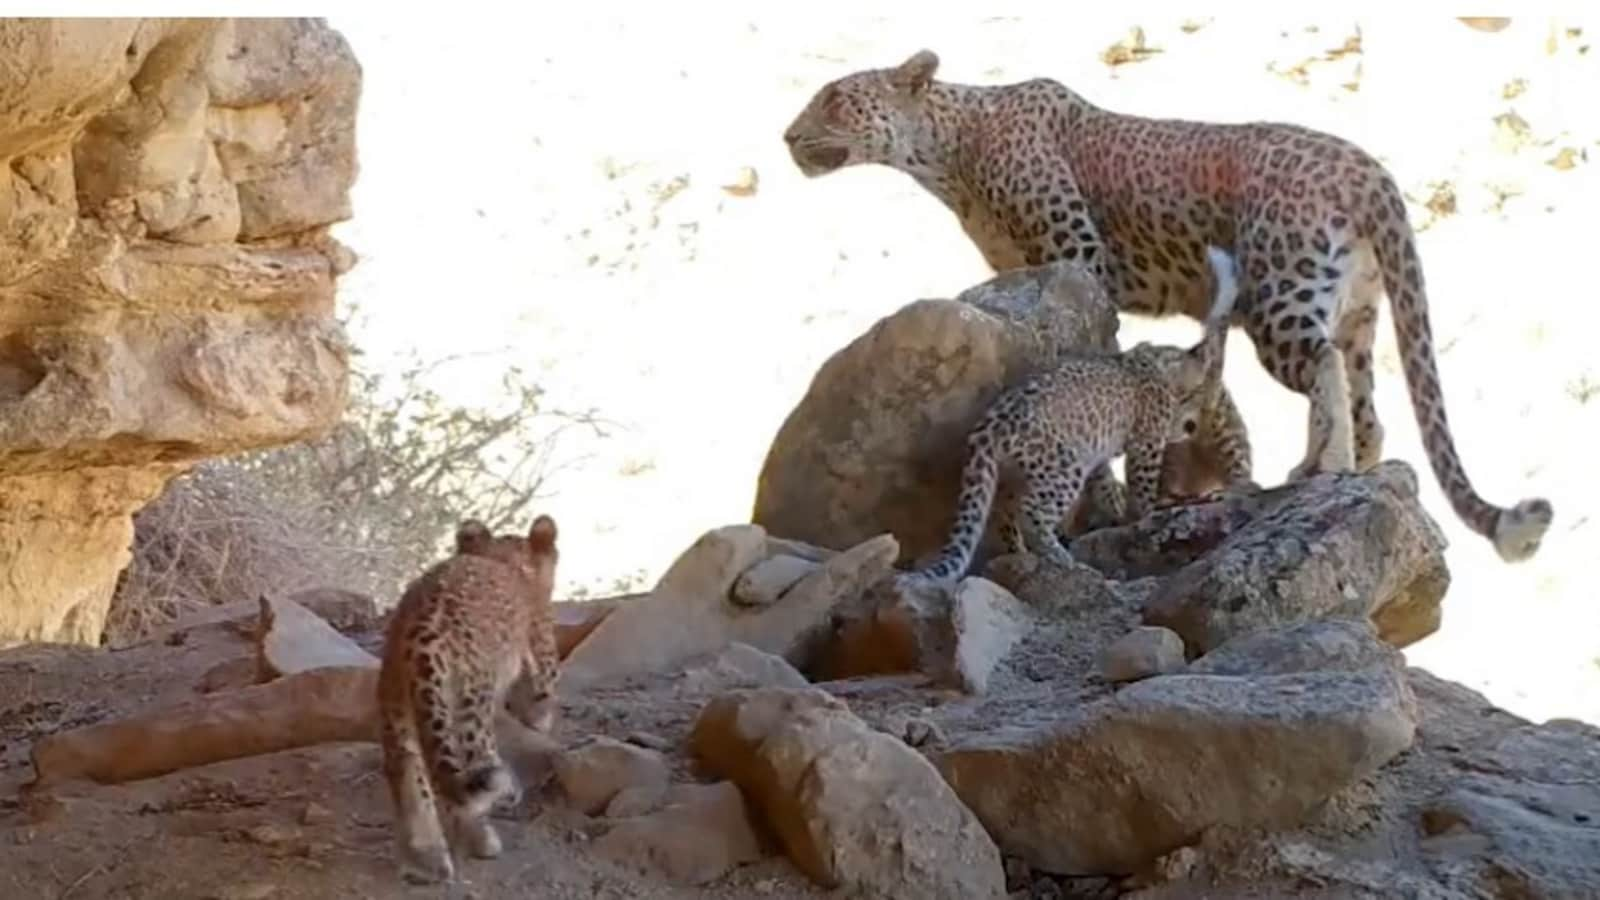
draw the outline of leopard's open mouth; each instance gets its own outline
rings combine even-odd
[[[801,143],[793,146],[792,155],[797,165],[806,176],[815,176],[829,173],[843,166],[848,159],[849,153],[846,148],[834,145],[810,144]]]

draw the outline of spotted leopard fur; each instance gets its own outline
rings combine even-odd
[[[473,856],[489,859],[501,853],[501,841],[486,816],[494,803],[520,793],[515,777],[498,754],[493,723],[502,706],[531,728],[548,731],[553,725],[558,668],[551,595],[558,558],[556,524],[547,516],[539,516],[527,535],[494,536],[480,521],[467,520],[457,528],[455,552],[408,585],[387,626],[378,687],[384,771],[397,817],[402,873],[408,880],[427,882],[454,878],[451,845],[462,842]]]
[[[1110,484],[1110,461],[1127,454],[1127,520],[1139,519],[1157,505],[1165,448],[1192,439],[1220,384],[1228,316],[1238,290],[1231,257],[1213,247],[1207,253],[1215,275],[1216,297],[1203,340],[1189,349],[1144,343],[1119,353],[1076,355],[1002,393],[968,433],[968,452],[954,522],[947,543],[935,559],[910,577],[942,582],[962,577],[969,567],[989,519],[1003,471],[1019,474],[1022,483],[1011,508],[1003,509],[999,532],[1008,553],[1026,550],[1059,563],[1070,563],[1071,555],[1058,536],[1058,528],[1086,490]]]
[[[1250,335],[1261,363],[1276,380],[1309,399],[1306,451],[1291,480],[1323,471],[1368,471],[1381,459],[1383,434],[1373,401],[1373,347],[1380,295],[1388,295],[1412,405],[1433,472],[1461,521],[1491,541],[1505,561],[1524,561],[1536,553],[1554,515],[1549,500],[1532,497],[1505,509],[1483,500],[1466,476],[1447,421],[1433,347],[1423,272],[1401,190],[1381,163],[1350,141],[1300,126],[1263,122],[1228,124],[1139,117],[1101,108],[1059,82],[1041,78],[1006,85],[982,86],[936,81],[938,57],[924,49],[896,67],[853,72],[820,88],[784,134],[797,166],[810,177],[858,164],[883,164],[905,172],[949,207],[991,267],[997,271],[1061,259],[1080,259],[1106,285],[1121,310],[1152,316],[1205,316],[1204,246],[1229,247],[1242,269],[1242,289],[1234,320]]]

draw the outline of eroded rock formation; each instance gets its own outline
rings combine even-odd
[[[345,403],[347,350],[332,315],[336,280],[354,259],[326,233],[329,225],[350,217],[348,191],[356,175],[355,121],[362,73],[344,39],[317,19],[167,20],[129,18],[0,20],[0,313],[0,646],[27,640],[97,644],[117,576],[128,560],[133,514],[173,476],[203,458],[311,437],[336,422]]]

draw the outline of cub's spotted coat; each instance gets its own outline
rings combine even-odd
[[[1491,541],[1503,559],[1520,562],[1535,554],[1554,515],[1549,501],[1534,497],[1505,509],[1484,501],[1466,476],[1446,418],[1433,347],[1423,272],[1402,194],[1385,167],[1358,146],[1326,133],[1279,123],[1224,124],[1139,117],[1102,109],[1055,80],[1035,79],[1010,85],[978,86],[935,81],[938,57],[925,49],[895,68],[858,71],[822,86],[784,134],[795,162],[809,177],[857,164],[883,164],[907,173],[950,208],[993,269],[1000,270],[1064,259],[1079,259],[1100,279],[1122,310],[1154,316],[1205,314],[1204,246],[1227,247],[1239,262],[1243,281],[1234,319],[1251,337],[1261,363],[1279,382],[1309,399],[1308,445],[1291,479],[1322,471],[1368,470],[1381,460],[1383,433],[1373,404],[1373,347],[1380,295],[1388,295],[1413,407],[1432,469],[1460,519]]]
[[[1013,505],[1003,509],[999,532],[1009,553],[1024,549],[1064,564],[1072,558],[1056,532],[1086,490],[1111,484],[1109,462],[1127,453],[1127,519],[1138,519],[1156,506],[1164,453],[1169,444],[1191,439],[1220,386],[1228,314],[1238,289],[1232,259],[1213,247],[1207,254],[1215,275],[1216,297],[1203,339],[1190,349],[1142,343],[1120,353],[1076,356],[1002,393],[970,431],[961,491],[949,540],[936,559],[910,577],[945,582],[964,576],[984,532],[1003,472],[1018,474],[1022,483]]]
[[[462,522],[456,533],[456,552],[409,584],[388,625],[378,687],[385,775],[395,809],[403,875],[414,881],[448,880],[454,876],[451,845],[464,844],[471,855],[485,859],[499,855],[502,845],[486,814],[497,801],[516,797],[520,787],[496,749],[494,721],[502,705],[530,728],[548,731],[553,723],[559,665],[550,597],[558,558],[556,524],[547,516],[539,516],[526,536],[496,536],[475,519]]]

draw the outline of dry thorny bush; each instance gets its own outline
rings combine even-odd
[[[516,529],[559,468],[555,453],[565,432],[575,427],[606,435],[596,415],[545,410],[541,391],[513,368],[506,373],[499,404],[488,408],[450,407],[427,383],[441,364],[410,363],[395,375],[393,392],[382,375],[352,371],[350,403],[343,421],[320,440],[208,462],[170,484],[163,495],[136,516],[132,563],[121,577],[105,630],[108,643],[134,641],[189,607],[253,599],[265,592],[284,594],[311,587],[336,587],[368,593],[385,604],[395,601],[404,583],[437,559],[461,518],[474,515],[496,530]]]

